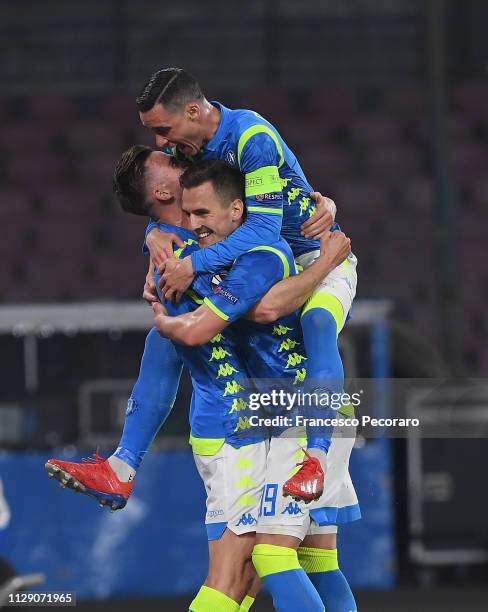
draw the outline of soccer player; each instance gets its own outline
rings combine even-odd
[[[328,477],[330,484],[324,493],[330,497],[319,502],[329,504],[316,514],[284,499],[281,489],[296,460],[297,443],[293,438],[282,436],[270,439],[264,470],[266,476],[257,528],[258,542],[253,553],[254,565],[273,595],[275,607],[279,612],[295,610],[323,610],[324,603],[329,612],[355,610],[356,606],[349,587],[337,564],[336,535],[338,523],[345,523],[360,517],[356,496],[346,468],[354,440],[344,432],[345,438],[333,438],[328,456]],[[156,326],[165,335],[177,342],[193,347],[221,334],[225,329],[234,334],[236,350],[244,359],[246,370],[252,377],[296,378],[305,357],[297,313],[292,313],[271,325],[258,325],[254,322],[240,319],[278,278],[277,274],[293,273],[294,262],[287,244],[281,241],[255,248],[238,258],[227,274],[222,270],[215,275],[201,275],[193,282],[191,291],[202,304],[188,313],[186,301],[179,307],[167,302],[168,315],[161,304],[154,304]],[[198,237],[200,246],[208,248],[236,230],[242,222],[244,210],[238,187],[239,173],[219,162],[209,161],[189,168],[180,179],[184,187],[183,206]],[[215,515],[226,494],[221,497],[210,496],[206,506]],[[249,429],[249,423],[245,416],[240,416],[235,431]],[[193,243],[178,254],[180,258],[197,249]],[[208,476],[201,472],[208,491],[213,491]],[[200,610],[198,595],[191,609]],[[247,520],[254,520],[253,512],[248,510]],[[245,415],[246,407],[243,403],[238,411]],[[219,487],[218,481],[212,486]]]
[[[136,101],[142,123],[154,132],[157,146],[173,150],[174,154],[195,160],[221,159],[239,168],[245,174],[247,219],[238,230],[225,240],[177,261],[170,259],[165,261],[163,292],[166,299],[187,289],[196,273],[215,272],[255,246],[274,243],[282,235],[288,242],[298,263],[306,269],[320,254],[318,241],[310,239],[309,231],[301,232],[301,224],[314,215],[316,209],[309,196],[312,190],[296,158],[272,125],[254,111],[228,109],[221,103],[208,101],[193,76],[181,69],[169,68],[153,73]],[[308,358],[308,379],[331,393],[342,392],[344,373],[336,338],[344,324],[354,299],[357,281],[355,256],[351,253],[346,260],[326,277],[303,310],[301,321]],[[321,494],[323,483],[322,467],[326,466],[326,454],[330,445],[330,436],[318,433],[308,437],[308,456],[301,469],[285,486],[285,490],[296,498],[309,501]],[[146,241],[153,261],[158,265],[172,249],[155,226],[149,224]]]

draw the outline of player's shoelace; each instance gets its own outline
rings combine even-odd
[[[295,476],[300,475],[300,480],[304,480],[312,477],[316,477],[317,468],[321,468],[320,462],[317,458],[313,457],[303,448],[303,452],[305,453],[306,457],[302,462],[296,464],[298,468],[298,466],[302,466]]]
[[[103,463],[107,460],[101,456],[96,452],[94,452],[92,456],[93,457],[83,457],[82,459],[82,463],[91,464],[98,464]]]

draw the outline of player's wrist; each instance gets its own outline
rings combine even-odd
[[[185,272],[186,273],[194,275],[194,270],[193,266],[192,257],[191,255],[187,255],[182,261],[182,265]]]

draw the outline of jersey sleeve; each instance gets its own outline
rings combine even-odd
[[[214,272],[226,265],[230,265],[238,257],[257,245],[270,244],[279,239],[283,213],[283,196],[279,168],[283,163],[283,150],[276,133],[267,125],[253,125],[242,133],[238,145],[238,164],[245,177],[245,200],[247,212],[246,221],[225,240],[221,242],[192,255],[192,263],[194,272]]]
[[[257,247],[256,249],[241,256],[221,282],[212,288],[211,283],[207,283],[208,288],[205,293],[204,302],[212,311],[224,320],[231,323],[240,318],[261,299],[274,284],[289,275],[289,266],[285,256],[279,251],[270,247]]]
[[[152,219],[150,219],[147,226],[145,231],[143,244],[142,249],[143,254],[145,254],[149,253],[149,250],[147,246],[146,241],[148,235],[153,229],[158,228],[158,223]]]

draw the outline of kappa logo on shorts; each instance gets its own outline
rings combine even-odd
[[[286,508],[281,512],[282,516],[284,514],[288,514],[291,516],[302,515],[304,514],[302,510],[300,508],[297,503],[290,502]]]
[[[245,526],[249,526],[257,524],[257,518],[253,517],[251,513],[244,513],[236,524],[236,526],[244,525]]]

